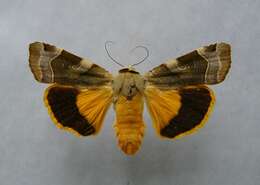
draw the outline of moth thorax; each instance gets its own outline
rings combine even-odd
[[[144,80],[142,76],[140,74],[136,73],[124,72],[120,72],[115,78],[113,82],[113,90],[115,95],[122,95],[126,97],[127,97],[128,100],[130,100],[139,93],[142,93],[144,88]]]

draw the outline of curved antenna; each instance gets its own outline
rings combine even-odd
[[[149,51],[147,47],[143,46],[139,45],[141,46],[137,46],[130,51],[130,53],[131,53],[137,49],[137,48],[141,48],[145,49],[146,53],[146,56],[140,61],[136,63],[131,65],[131,66],[135,66],[140,64],[146,60],[149,56]]]
[[[107,53],[107,54],[111,60],[122,67],[126,67],[125,66],[121,64],[112,57],[109,52],[107,48],[107,45],[110,43],[114,44],[114,42],[112,41],[106,41],[105,44],[105,49]]]

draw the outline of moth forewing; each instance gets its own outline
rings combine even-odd
[[[108,85],[112,79],[112,75],[103,68],[95,64],[88,59],[85,59],[60,48],[58,48],[52,45],[40,42],[34,42],[29,45],[29,63],[31,70],[34,75],[35,79],[40,82],[47,83],[57,83],[61,85],[69,85],[73,86],[75,85],[79,85],[87,87],[104,85]]]
[[[231,48],[229,44],[223,43],[217,43],[211,45],[202,47],[189,53],[175,59],[171,59],[146,73],[144,78],[147,80],[148,84],[156,86],[160,88],[173,88],[187,86],[191,85],[212,84],[216,84],[222,82],[225,78],[229,70],[231,63]]]

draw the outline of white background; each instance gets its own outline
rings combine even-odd
[[[259,111],[260,103],[259,83],[260,57],[260,20],[259,16],[260,2],[256,0],[217,0],[133,0],[129,1],[121,0],[46,0],[42,1],[30,0],[0,0],[0,7],[0,118],[0,185],[146,185],[157,185],[161,184],[172,185],[258,185],[260,181],[260,115]],[[37,83],[32,76],[28,64],[28,43],[35,41],[43,41],[56,45],[83,57],[88,57],[111,72],[116,73],[120,68],[109,60],[104,49],[104,43],[108,40],[112,40],[118,43],[111,47],[112,55],[125,65],[135,62],[143,56],[143,51],[139,50],[130,56],[127,51],[140,44],[147,46],[150,51],[150,57],[146,62],[137,66],[137,70],[143,73],[162,63],[167,59],[174,58],[190,51],[198,47],[221,41],[229,42],[232,46],[232,67],[225,81],[219,85],[211,86],[215,91],[217,100],[215,108],[206,126],[196,134],[174,141],[162,140],[157,137],[152,127],[151,120],[146,109],[143,116],[147,126],[142,148],[136,156],[132,157],[125,156],[117,147],[117,143],[112,126],[115,114],[111,108],[106,117],[102,131],[97,137],[91,137],[80,139],[57,129],[50,119],[43,104],[43,92],[47,85]]]

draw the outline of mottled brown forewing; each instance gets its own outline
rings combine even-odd
[[[209,84],[216,84],[222,82],[227,74],[230,67],[231,61],[231,49],[229,44],[223,43],[217,43],[212,45],[202,47],[189,53],[175,59],[167,61],[167,62],[153,69],[146,74],[145,77],[148,83],[162,88],[173,88],[177,87],[190,85]]]
[[[37,81],[45,83],[56,83],[64,85],[73,85],[90,86],[105,85],[111,82],[112,77],[111,74],[101,67],[93,63],[89,59],[84,59],[75,55],[64,50],[48,44],[39,42],[34,42],[29,45],[29,61],[30,67],[34,76]]]

